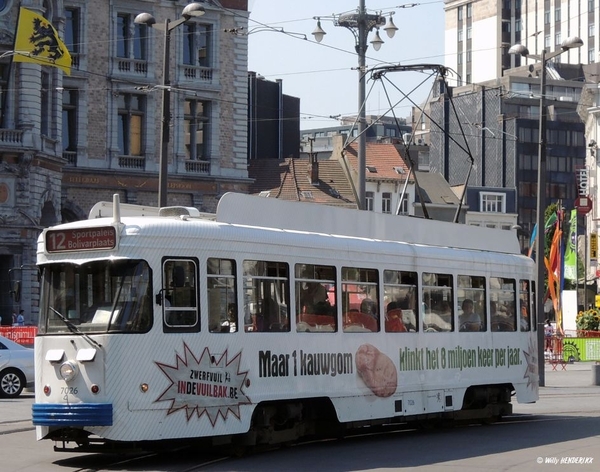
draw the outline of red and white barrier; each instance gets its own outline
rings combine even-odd
[[[0,326],[0,335],[1,335],[13,341],[25,346],[32,347],[34,343],[34,339],[37,333],[38,328],[35,326]]]

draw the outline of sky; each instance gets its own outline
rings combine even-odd
[[[358,10],[359,0],[249,0],[249,43],[248,68],[271,81],[282,79],[283,94],[300,98],[300,126],[302,130],[339,125],[339,120],[329,117],[356,115],[358,111],[358,58],[355,51],[355,38],[346,28],[333,25],[333,16]],[[371,14],[380,13],[385,16],[394,11],[393,20],[398,29],[394,37],[390,39],[382,29],[380,35],[384,42],[378,52],[369,44],[366,54],[366,69],[387,64],[444,64],[444,0],[427,0],[421,3],[403,3],[399,0],[365,0],[367,11]],[[368,73],[366,86],[367,114],[391,116],[390,103],[395,106],[394,113],[399,119],[410,116],[412,103],[402,95],[407,95],[416,103],[422,103],[431,92],[433,80],[429,69],[424,71],[396,72],[386,74],[386,80],[372,80]],[[321,28],[327,33],[321,43],[317,43],[311,33],[316,27],[315,17],[321,17]],[[271,31],[268,27],[285,29],[286,34]],[[375,34],[373,30],[368,37],[369,43]]]

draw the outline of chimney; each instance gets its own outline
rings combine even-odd
[[[313,185],[318,185],[319,182],[318,163],[315,157],[314,159],[312,154],[311,153],[311,158],[309,164],[308,170],[308,174],[309,182]]]
[[[308,171],[308,176],[309,182],[313,185],[318,185],[319,181],[318,163],[317,158],[317,153],[313,152],[313,143],[315,138],[310,138],[309,136],[310,147]]]

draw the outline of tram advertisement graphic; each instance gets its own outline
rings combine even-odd
[[[460,370],[478,367],[509,367],[522,365],[521,348],[508,346],[497,348],[490,348],[478,346],[474,348],[465,348],[459,345],[452,348],[430,348],[424,347],[411,349],[405,346],[399,353],[399,371],[450,369],[456,369]]]
[[[250,384],[247,379],[248,371],[240,371],[242,352],[238,353],[230,359],[227,348],[223,354],[211,354],[206,346],[198,359],[184,341],[183,345],[184,351],[183,356],[176,354],[175,365],[169,365],[158,362],[154,362],[171,382],[155,402],[171,402],[167,415],[171,414],[183,409],[189,422],[195,414],[199,418],[206,414],[213,428],[220,415],[225,421],[230,411],[239,421],[240,417],[239,405],[252,403],[243,389]]]
[[[397,391],[398,379],[395,363],[384,353],[371,344],[362,344],[354,354],[347,352],[330,353],[310,352],[293,350],[289,353],[262,350],[258,352],[259,378],[284,378],[302,376],[328,376],[335,377],[347,374],[358,375],[376,396],[385,397],[393,395]],[[438,370],[456,370],[460,371],[478,368],[499,369],[525,368],[524,377],[527,381],[528,387],[535,388],[538,372],[536,344],[530,339],[527,348],[507,345],[490,348],[485,346],[419,347],[401,347],[398,352],[397,372],[416,372]]]
[[[451,348],[442,347],[436,348],[423,347],[410,349],[406,347],[399,350],[399,371],[408,371],[437,370],[457,369],[461,371],[468,369],[482,367],[486,368],[503,369],[525,365],[524,377],[527,381],[527,386],[535,389],[538,375],[538,364],[536,347],[531,338],[527,349],[508,346],[490,348],[481,346],[466,348],[459,345]],[[524,359],[520,356],[523,352]]]

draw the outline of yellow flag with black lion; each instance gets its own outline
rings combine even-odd
[[[66,74],[70,75],[71,63],[71,56],[66,46],[59,36],[57,31],[50,22],[36,12],[21,7],[20,9],[15,40],[13,61],[18,62],[26,62],[57,67],[63,70]]]

